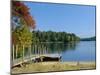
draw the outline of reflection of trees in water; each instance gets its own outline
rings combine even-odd
[[[48,43],[47,46],[48,47],[50,52],[54,53],[55,52],[60,52],[68,50],[75,50],[76,46],[76,44],[79,42],[71,42],[69,43]]]
[[[46,54],[55,53],[59,53],[69,50],[75,50],[76,47],[79,41],[78,42],[76,41],[72,42],[66,43],[60,43],[62,42],[58,43],[60,42],[56,43],[46,42],[47,43],[44,42],[40,43],[36,43],[31,46],[31,53],[33,54]],[[30,54],[30,52],[29,47],[25,47],[25,49],[24,47],[25,51],[24,55],[27,56]],[[16,57],[21,57],[22,56],[22,52],[18,52],[18,56]],[[21,50],[20,49],[20,51],[21,51]]]
[[[39,43],[32,45],[32,53],[35,54],[40,54],[53,53],[58,53],[63,52],[67,50],[75,50],[76,46],[78,42],[62,43],[50,43],[46,42],[48,43]]]

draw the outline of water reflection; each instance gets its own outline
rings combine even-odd
[[[64,52],[68,50],[75,50],[76,46],[78,42],[72,42],[68,43],[39,43],[32,45],[32,54],[47,54],[56,53],[60,53]]]
[[[39,55],[44,54],[61,54],[63,62],[64,61],[92,61],[93,60],[94,62],[95,58],[95,49],[96,51],[95,46],[95,41],[89,41],[91,42],[87,41],[84,42],[82,41],[78,42],[74,42],[66,43],[58,43],[60,42],[56,43],[47,43],[49,42],[43,43],[45,42],[33,44],[31,47],[31,51],[30,48],[26,47],[24,51],[24,56],[30,56],[30,52],[32,55],[37,55],[41,54]],[[18,50],[22,52],[17,52],[17,58],[23,57],[22,56],[23,50]],[[15,57],[16,55],[16,50],[15,52]]]

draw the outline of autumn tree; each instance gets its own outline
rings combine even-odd
[[[32,17],[29,12],[29,8],[22,2],[18,1],[12,1],[12,40],[13,44],[22,44],[20,45],[24,44],[22,45],[27,44],[25,45],[30,44],[32,43],[30,42],[32,39],[32,35],[30,31],[30,28],[33,29],[35,28],[35,21]]]
[[[14,45],[18,45],[18,57],[23,56],[21,55],[22,53],[22,47],[24,44],[24,47],[28,47],[29,45],[33,44],[33,41],[34,43],[37,38],[33,35],[32,34],[31,30],[30,29],[34,30],[33,29],[35,28],[35,21],[33,17],[31,15],[29,11],[29,9],[23,2],[19,1],[12,1],[12,9],[11,13],[12,17],[11,16],[12,30],[12,44]]]
[[[32,17],[29,12],[29,8],[22,2],[18,1],[12,1],[12,17],[20,17],[18,18],[23,19],[24,22],[25,20],[26,25],[29,27],[35,28],[35,21]]]

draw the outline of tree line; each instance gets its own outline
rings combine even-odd
[[[94,37],[84,38],[79,39],[82,41],[96,41],[96,36],[92,36]]]
[[[39,31],[34,31],[32,32],[33,36],[34,37],[38,38],[36,40],[36,42],[64,42],[65,43],[73,41],[79,41],[81,39],[73,33],[60,32],[48,31],[41,31],[37,30]],[[34,40],[35,40],[35,39],[34,38]]]

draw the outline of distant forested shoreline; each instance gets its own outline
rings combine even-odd
[[[80,41],[96,41],[96,36],[92,36],[94,37],[85,38],[81,38]]]
[[[39,31],[33,31],[32,33],[33,37],[37,38],[32,40],[35,40],[33,41],[40,42],[65,42],[63,43],[74,41],[79,41],[81,39],[73,33],[60,32],[48,31],[41,31],[37,30]]]
[[[35,38],[31,39],[35,42],[64,42],[65,43],[75,41],[95,41],[96,40],[96,36],[91,37],[87,38],[81,38],[73,33],[61,32],[47,31],[41,31],[37,30],[39,31],[32,31],[32,36]]]

